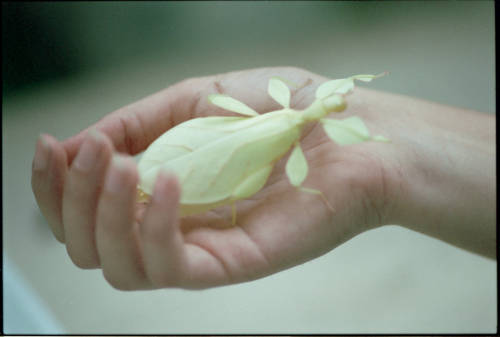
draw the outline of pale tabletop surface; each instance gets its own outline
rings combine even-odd
[[[123,292],[115,290],[105,282],[100,270],[81,270],[72,264],[63,246],[54,239],[36,205],[30,186],[31,163],[37,137],[43,131],[62,139],[70,136],[112,111],[186,77],[260,66],[294,64],[330,77],[365,72],[391,71],[391,75],[372,83],[371,87],[491,113],[495,112],[493,19],[470,22],[473,27],[441,25],[436,18],[423,27],[415,23],[407,29],[415,32],[409,35],[383,26],[353,42],[344,31],[345,50],[337,51],[338,41],[330,44],[327,32],[291,55],[291,45],[263,46],[268,52],[264,57],[251,49],[220,51],[205,47],[199,52],[169,55],[168,60],[153,56],[127,65],[54,83],[3,101],[3,253],[16,267],[66,332],[75,334],[248,333],[493,333],[497,326],[496,262],[470,253],[398,226],[389,226],[362,234],[320,258],[266,278],[247,283],[201,291],[167,290],[143,292]],[[307,55],[311,49],[316,56]]]

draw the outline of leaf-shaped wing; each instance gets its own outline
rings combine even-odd
[[[208,100],[213,104],[227,110],[248,116],[257,116],[259,115],[256,111],[249,107],[245,104],[227,95],[216,94],[208,95]]]
[[[146,150],[143,154],[138,164],[138,173],[141,178],[140,187],[146,193],[151,194],[154,186],[154,176],[148,174],[153,170],[158,169],[165,163],[183,156],[197,150],[201,147],[215,141],[232,134],[248,128],[255,123],[253,119],[249,119],[244,117],[228,116],[215,116],[209,117],[192,119],[180,124],[169,130],[156,139]],[[180,175],[186,174],[182,172]]]
[[[268,86],[268,94],[277,102],[285,108],[289,108],[290,104],[290,95],[291,97],[290,91],[286,84],[278,78],[270,78]]]
[[[289,179],[290,183],[294,186],[300,186],[307,176],[308,172],[308,165],[305,157],[301,148],[298,143],[294,148],[287,162],[286,167],[286,173]]]
[[[346,145],[360,143],[366,141],[371,140],[369,132],[365,124],[360,118],[356,116],[352,116],[341,120],[333,119],[322,119],[321,122],[325,131],[329,137],[335,142],[340,145]]]
[[[181,205],[201,204],[206,205],[228,200],[242,181],[264,167],[272,164],[278,158],[285,154],[300,136],[300,119],[290,117],[290,112],[278,112],[263,114],[253,118],[239,117],[225,117],[219,116],[199,118],[189,120],[169,130],[153,142],[144,153],[138,165],[138,171],[140,179],[139,187],[145,194],[152,194],[158,172],[164,169],[177,175],[182,188]]]

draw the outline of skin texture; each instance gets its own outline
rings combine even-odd
[[[58,240],[64,243],[73,262],[81,268],[101,268],[107,281],[116,289],[129,290],[174,287],[198,289],[253,280],[299,264],[322,255],[358,234],[385,224],[400,224],[485,256],[494,257],[496,236],[494,117],[405,97],[359,88],[347,97],[347,110],[334,116],[341,118],[357,115],[363,119],[372,134],[382,134],[392,140],[391,144],[371,142],[342,147],[335,144],[327,137],[318,123],[305,129],[301,145],[309,165],[309,174],[302,186],[321,190],[336,212],[331,212],[317,195],[302,193],[290,184],[285,172],[286,155],[276,164],[265,187],[250,198],[236,202],[239,226],[231,226],[231,207],[227,206],[194,216],[178,219],[178,204],[181,191],[175,176],[161,174],[156,183],[151,203],[147,205],[136,203],[137,168],[130,156],[145,150],[150,143],[168,129],[188,119],[213,115],[236,115],[207,103],[207,94],[222,93],[243,101],[261,114],[280,108],[266,93],[269,77],[278,76],[302,85],[292,92],[291,108],[302,109],[312,102],[317,86],[328,79],[298,68],[284,67],[256,69],[186,80],[112,113],[91,127],[62,142],[49,135],[40,135],[33,164],[32,187],[39,206]]]

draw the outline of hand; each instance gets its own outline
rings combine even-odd
[[[174,176],[158,176],[151,204],[136,204],[137,173],[135,164],[129,156],[142,152],[155,139],[170,128],[191,118],[232,114],[209,104],[205,98],[210,93],[224,93],[242,101],[261,113],[278,109],[278,105],[266,93],[268,77],[279,76],[299,84],[299,88],[292,91],[292,107],[299,109],[307,106],[313,101],[315,88],[327,79],[303,70],[294,68],[264,68],[186,80],[133,104],[112,113],[91,127],[63,142],[43,134],[38,143],[33,166],[32,187],[39,206],[59,241],[64,242],[72,261],[81,268],[102,268],[105,278],[116,288],[125,290],[162,288],[166,287],[203,288],[253,280],[299,264],[325,253],[361,232],[396,219],[402,206],[397,201],[409,188],[401,173],[405,152],[391,144],[372,142],[342,147],[335,145],[317,124],[306,129],[301,143],[309,166],[309,174],[303,186],[321,190],[335,210],[333,214],[319,197],[301,192],[291,186],[284,171],[287,155],[277,163],[265,187],[251,198],[237,202],[237,226],[231,226],[231,211],[227,206],[199,215],[178,219],[177,214],[180,188]],[[386,123],[389,113],[371,106],[382,107],[379,94],[357,88],[347,100],[348,109],[336,117],[342,118],[354,114],[362,117],[373,134],[382,134],[392,139],[399,137],[397,123]]]
[[[304,262],[324,253],[380,221],[382,212],[377,180],[382,176],[382,165],[371,152],[382,144],[370,144],[341,148],[329,140],[320,127],[309,128],[301,143],[310,166],[310,173],[303,186],[321,189],[336,210],[333,214],[318,196],[303,193],[291,186],[284,171],[285,158],[278,162],[266,186],[252,198],[236,203],[238,226],[231,226],[231,212],[227,206],[201,215],[177,219],[180,186],[174,176],[159,176],[151,205],[135,204],[137,178],[135,162],[122,155],[112,158],[115,151],[131,155],[141,152],[157,137],[170,128],[188,119],[202,116],[231,114],[207,103],[205,97],[215,92],[228,94],[246,103],[259,112],[275,111],[279,107],[266,93],[267,79],[272,76],[280,76],[298,84],[299,88],[292,91],[292,107],[304,108],[313,100],[315,88],[326,79],[303,70],[292,68],[265,68],[187,80],[113,113],[90,128],[63,142],[44,134],[39,141],[33,169],[32,185],[38,204],[59,241],[64,242],[74,263],[81,268],[102,268],[105,278],[117,289],[146,289],[168,287],[201,288],[252,280]],[[43,156],[47,165],[38,166]]]

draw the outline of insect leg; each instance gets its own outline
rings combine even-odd
[[[294,147],[287,162],[285,170],[288,178],[290,182],[293,186],[299,187],[303,182],[307,176],[308,172],[308,165],[302,150],[300,146],[300,143],[296,142]]]
[[[330,204],[322,192],[318,190],[307,188],[301,186],[303,182],[307,176],[308,172],[308,166],[307,162],[298,142],[297,142],[287,162],[286,167],[286,172],[288,177],[291,184],[296,187],[300,190],[304,192],[319,195],[331,211],[334,212],[334,208]]]
[[[324,194],[319,190],[308,188],[304,188],[306,187],[299,186],[298,188],[300,191],[312,194],[319,195],[329,210],[333,213],[336,211],[326,198]]]
[[[142,190],[139,186],[140,185],[137,185],[137,189],[136,200],[138,203],[149,203],[151,196],[144,192]]]

